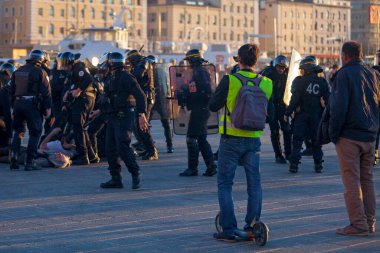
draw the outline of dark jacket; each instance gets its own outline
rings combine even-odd
[[[359,58],[352,60],[340,69],[337,73],[332,86],[332,91],[329,100],[330,111],[329,124],[329,135],[332,142],[336,143],[341,137],[357,141],[370,142],[374,141],[379,128],[379,123],[380,79],[380,74],[374,70],[366,66]]]

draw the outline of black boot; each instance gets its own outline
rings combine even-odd
[[[141,188],[142,184],[142,177],[140,173],[139,173],[135,175],[132,175],[132,189],[135,190]]]
[[[40,170],[42,169],[41,166],[40,166],[33,161],[31,162],[27,162],[24,168],[25,171],[29,171]]]
[[[121,178],[121,176],[112,176],[111,180],[108,181],[104,183],[101,183],[100,187],[103,188],[123,188],[123,184]]]
[[[179,176],[198,176],[198,170],[196,169],[188,169],[190,168],[186,169],[186,170],[179,174]]]
[[[284,158],[282,154],[278,155],[276,155],[275,160],[276,163],[282,164],[286,164],[287,163],[285,158]]]
[[[314,164],[314,168],[316,173],[322,173],[323,167],[322,162],[320,163],[316,163]]]
[[[10,170],[18,170],[19,168],[19,167],[18,163],[17,158],[12,157],[10,161]]]
[[[204,171],[203,176],[206,176],[211,177],[215,175],[216,173],[217,175],[217,169],[216,171],[217,166],[214,164],[210,166],[209,166],[205,172]]]
[[[172,145],[168,145],[167,148],[167,153],[174,153],[174,149]]]
[[[297,173],[298,171],[298,163],[291,163],[289,167],[289,172],[292,173]]]

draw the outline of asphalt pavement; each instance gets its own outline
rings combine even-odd
[[[262,220],[270,227],[269,240],[265,247],[260,247],[251,242],[226,243],[212,239],[215,231],[214,219],[218,209],[216,177],[205,177],[201,176],[206,167],[200,157],[199,177],[181,178],[177,175],[186,168],[187,162],[186,140],[184,136],[174,136],[175,153],[167,154],[163,131],[159,121],[153,121],[154,138],[159,151],[159,161],[139,161],[143,174],[143,188],[136,191],[131,191],[131,179],[127,169],[123,168],[124,189],[100,189],[99,184],[109,179],[106,162],[88,166],[73,166],[66,169],[46,169],[39,171],[10,171],[8,165],[0,164],[1,187],[0,192],[0,252],[39,252],[108,252],[241,252],[362,252],[366,253],[380,252],[380,233],[365,237],[348,237],[336,235],[334,230],[349,224],[343,198],[343,189],[334,146],[330,144],[323,148],[325,154],[324,173],[318,174],[314,173],[312,157],[303,157],[298,174],[289,174],[287,165],[276,165],[267,128],[262,139],[261,167],[263,190],[263,201]],[[236,174],[235,183],[233,187],[236,213],[239,226],[243,226],[247,200],[244,170],[239,166]],[[375,168],[374,176],[378,201],[380,190],[380,168]],[[213,135],[208,137],[214,152],[217,148],[219,135]]]

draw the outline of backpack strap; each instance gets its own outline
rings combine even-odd
[[[263,78],[263,76],[259,74],[254,78],[250,78],[246,77],[239,73],[234,73],[233,76],[234,76],[241,82],[243,86],[248,84],[248,82],[254,82],[252,83],[256,86],[259,86],[259,84]]]

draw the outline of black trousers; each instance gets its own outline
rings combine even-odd
[[[102,130],[107,123],[107,119],[108,119],[107,115],[101,115],[93,120],[90,124],[87,131],[93,149],[96,154],[99,154],[98,141],[98,135]]]
[[[289,123],[284,121],[285,107],[281,106],[276,106],[269,120],[269,124],[271,133],[271,140],[273,148],[274,151],[276,156],[282,155],[282,151],[280,137],[280,129],[282,130],[284,145],[284,149],[286,157],[287,156],[291,154],[291,139],[292,133],[291,128]]]
[[[303,112],[300,112],[295,115],[293,130],[293,148],[291,158],[291,163],[298,164],[301,159],[301,152],[302,144],[306,137],[310,137],[313,153],[314,163],[318,164],[322,162],[323,154],[321,146],[317,142],[317,135],[318,127],[321,116],[319,113],[314,115]]]
[[[150,129],[149,129],[146,131],[145,132],[140,129],[139,124],[139,117],[137,113],[136,112],[135,120],[135,124],[134,133],[137,140],[142,142],[144,145],[147,151],[150,155],[154,153],[154,148],[155,148],[153,139],[151,133]],[[149,123],[149,115],[150,116],[153,105],[148,104],[147,108],[147,112],[146,114],[148,117],[147,119]]]
[[[89,152],[87,147],[92,148],[91,142],[89,140],[88,134],[84,127],[86,122],[88,118],[89,113],[93,110],[94,104],[94,98],[87,96],[81,96],[76,98],[72,105],[71,111],[72,115],[71,117],[74,134],[74,138],[76,146],[76,150],[78,157],[84,159],[89,157]],[[90,157],[90,159],[92,158],[94,157]]]
[[[206,165],[208,168],[214,165],[214,160],[213,155],[210,144],[207,140],[207,135],[187,135],[188,160],[188,168],[190,169],[197,170],[199,162],[198,160],[199,154],[200,151],[201,153]]]
[[[130,136],[133,126],[134,117],[133,112],[129,112],[123,117],[119,117],[115,115],[109,115],[106,131],[106,154],[109,166],[110,173],[112,177],[117,177],[121,176],[121,167],[119,157],[121,158],[127,167],[129,172],[133,175],[136,175],[140,173],[140,170],[138,165],[134,154],[130,146],[131,140]]]
[[[43,125],[42,124],[42,117],[41,113],[38,108],[37,104],[32,100],[16,100],[14,105],[13,114],[13,127],[14,133],[12,143],[12,157],[17,159],[20,152],[21,140],[24,135],[26,130],[25,125],[25,121],[29,132],[29,137],[27,151],[27,158],[26,162],[31,163],[34,159],[36,157],[38,146],[42,132]]]

